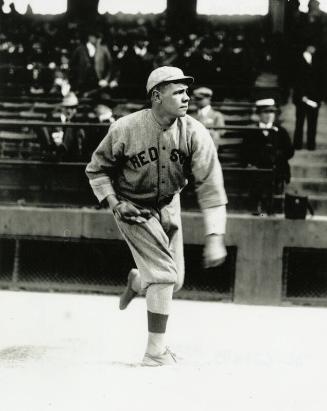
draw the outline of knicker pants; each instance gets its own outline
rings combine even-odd
[[[180,195],[175,195],[170,203],[158,210],[149,208],[153,216],[142,224],[129,224],[122,221],[119,217],[115,216],[118,227],[129,247],[141,276],[142,288],[146,288],[151,284],[158,284],[167,283],[174,284],[174,292],[178,291],[182,286],[184,281],[184,264],[183,241],[181,222],[181,218]]]

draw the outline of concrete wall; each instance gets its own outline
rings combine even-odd
[[[327,217],[321,217],[305,220],[287,220],[281,217],[255,217],[243,215],[229,215],[226,238],[226,244],[230,246],[237,246],[237,256],[234,295],[234,301],[240,303],[277,305],[282,303],[282,260],[284,247],[300,247],[327,248]],[[60,209],[25,207],[10,207],[0,206],[0,235],[14,237],[18,236],[49,237],[57,237],[65,239],[76,239],[80,238],[95,239],[117,239],[121,238],[112,215],[110,211],[84,208],[78,209]],[[203,227],[201,214],[196,212],[183,212],[183,220],[184,240],[185,244],[203,244]]]

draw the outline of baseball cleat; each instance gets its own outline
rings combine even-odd
[[[132,288],[132,284],[138,273],[137,269],[131,269],[128,275],[128,278],[127,285],[124,291],[120,297],[119,305],[119,309],[122,310],[126,309],[130,302],[136,297],[137,293]]]
[[[161,354],[157,356],[153,356],[147,353],[146,353],[144,357],[141,365],[143,366],[154,367],[168,365],[173,365],[177,363],[176,356],[174,353],[173,354],[167,346],[166,350]]]

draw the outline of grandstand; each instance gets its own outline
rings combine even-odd
[[[84,2],[82,7],[77,7],[78,1],[70,0],[66,14],[51,16],[29,13],[22,15],[14,11],[0,14],[4,24],[0,48],[0,205],[2,218],[0,228],[0,287],[11,288],[119,293],[125,280],[124,274],[133,262],[127,259],[123,268],[112,261],[122,245],[120,236],[109,213],[96,203],[86,180],[84,170],[91,153],[90,148],[78,156],[63,159],[44,149],[39,130],[82,130],[90,141],[111,125],[99,122],[94,111],[96,104],[105,104],[112,112],[113,120],[147,105],[141,78],[143,70],[172,62],[197,78],[196,86],[205,85],[214,91],[213,106],[225,116],[225,126],[218,153],[222,164],[229,204],[227,241],[229,256],[224,266],[219,268],[220,280],[214,279],[201,269],[201,226],[197,203],[191,187],[185,190],[182,197],[186,256],[189,274],[185,289],[179,296],[187,298],[221,299],[243,303],[282,304],[293,302],[324,304],[326,296],[326,234],[327,188],[325,126],[327,117],[326,106],[322,104],[319,118],[316,151],[298,151],[291,161],[292,179],[288,189],[310,197],[316,216],[302,221],[286,220],[283,213],[284,193],[274,191],[274,169],[245,167],[241,165],[240,150],[244,133],[255,129],[255,99],[273,97],[279,104],[282,122],[290,134],[294,133],[295,114],[289,91],[292,87],[284,62],[292,39],[301,40],[286,27],[288,1],[269,0],[266,14],[249,16],[223,16],[197,15],[195,1],[167,1],[167,10],[156,14],[97,14],[96,2]],[[69,78],[70,58],[85,30],[86,17],[100,29],[113,58],[113,80],[118,84],[102,90],[75,91],[80,100],[74,122],[61,123],[60,109],[63,96],[58,85]],[[267,208],[265,214],[258,217],[251,214],[250,187],[258,181],[268,188]],[[127,50],[134,42],[147,58],[131,76]],[[303,255],[318,262],[315,266],[295,264]],[[67,255],[78,255],[82,250],[83,258],[77,265],[71,264]],[[99,266],[93,269],[90,264],[95,255],[101,255]],[[319,25],[319,31],[312,31],[316,37],[325,33]],[[106,264],[105,255],[112,256],[111,267]],[[55,259],[58,252],[65,256],[60,263]],[[197,269],[204,273],[201,281],[195,275]],[[301,283],[310,274],[311,282]]]

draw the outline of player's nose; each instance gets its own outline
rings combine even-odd
[[[183,102],[189,102],[190,98],[186,93],[183,95]]]

